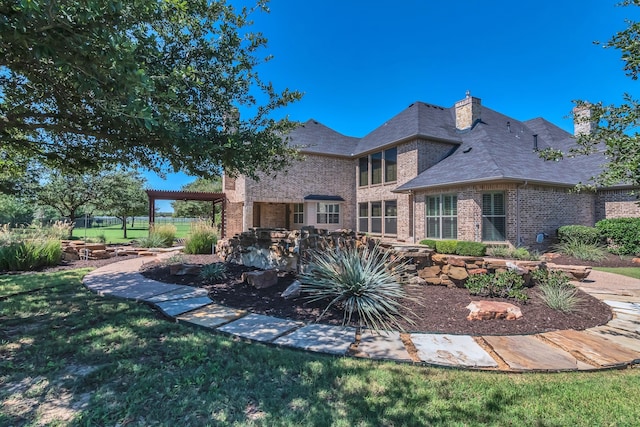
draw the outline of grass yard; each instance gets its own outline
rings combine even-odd
[[[465,371],[325,356],[241,341],[165,320],[144,304],[100,297],[86,290],[80,282],[87,269],[54,273],[0,276],[0,425],[220,426],[337,426],[426,425],[471,426],[477,425],[544,426],[636,425],[640,415],[640,369],[586,373],[538,374],[507,374]],[[33,292],[11,295],[32,288]]]
[[[77,227],[73,230],[73,234],[74,238],[83,239],[94,239],[104,235],[106,243],[126,243],[134,239],[148,236],[148,222],[135,221],[135,228],[127,228],[127,239],[123,239],[123,231],[120,225],[114,225],[106,227],[81,228]],[[183,238],[187,237],[191,228],[191,223],[174,223],[177,229],[176,238]]]
[[[638,279],[640,279],[640,267],[622,267],[618,268],[600,267],[594,267],[593,269],[595,270],[622,275]]]

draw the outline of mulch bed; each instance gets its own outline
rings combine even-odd
[[[465,307],[472,301],[483,298],[471,296],[466,289],[437,286],[416,286],[410,292],[412,299],[403,302],[407,309],[401,312],[413,320],[413,324],[400,320],[402,327],[407,331],[477,335],[504,335],[531,334],[555,330],[572,329],[581,330],[606,323],[611,319],[611,310],[606,304],[580,291],[583,300],[580,311],[568,314],[550,309],[540,298],[535,288],[527,289],[529,299],[525,304],[513,300],[494,298],[490,300],[508,302],[521,307],[523,317],[517,320],[497,320],[470,321],[466,318],[470,311]],[[242,282],[240,278],[242,272],[254,270],[252,268],[232,264],[228,266],[228,277],[224,282],[213,285],[205,284],[195,276],[180,276],[170,275],[168,266],[159,263],[145,264],[142,274],[146,277],[160,281],[202,287],[208,290],[211,298],[220,304],[261,314],[290,319],[331,324],[342,324],[342,313],[336,310],[329,311],[322,318],[318,319],[326,305],[321,303],[307,303],[304,298],[286,300],[279,295],[296,279],[292,274],[281,275],[276,286],[260,290]],[[214,255],[185,256],[184,263],[208,264],[221,261]],[[556,264],[585,265],[583,261],[572,260],[565,257],[553,259]],[[631,263],[626,266],[638,266]]]

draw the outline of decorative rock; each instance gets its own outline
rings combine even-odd
[[[438,277],[442,272],[441,268],[438,266],[430,266],[432,267],[427,267],[422,269],[418,271],[418,276],[424,279],[433,278]]]
[[[268,288],[274,285],[278,282],[278,278],[276,270],[266,270],[264,271],[260,271],[246,272],[242,274],[242,280],[253,286],[258,289]]]
[[[506,262],[506,267],[510,270],[515,272],[519,275],[522,276],[529,273],[528,269],[522,267],[512,262]]]
[[[466,267],[466,263],[464,259],[452,257],[448,259],[448,264],[452,266],[459,267],[463,268]]]
[[[471,311],[467,317],[468,320],[482,320],[499,319],[514,320],[523,317],[520,308],[512,304],[502,302],[486,301],[472,301],[466,308]]]
[[[468,274],[466,268],[462,267],[455,266],[451,266],[447,274],[450,279],[455,281],[459,281],[464,280],[468,278]]]
[[[443,285],[442,280],[441,278],[435,277],[433,278],[426,278],[422,279],[426,282],[427,285],[434,285],[438,286]]]
[[[415,277],[411,277],[408,281],[408,284],[411,285],[423,286],[428,284],[428,282],[424,279],[423,278],[414,276]]]
[[[474,268],[476,269],[471,269],[466,272],[470,275],[487,274],[488,272],[488,270],[483,268]]]
[[[285,299],[291,299],[300,296],[301,290],[301,282],[298,280],[296,280],[290,285],[282,292],[281,296]]]
[[[447,255],[435,253],[435,254],[432,255],[432,260],[434,263],[443,264],[447,262],[448,257]]]
[[[640,258],[636,257],[637,258],[633,258],[632,261],[634,263],[640,264]]]

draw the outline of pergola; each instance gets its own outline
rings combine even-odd
[[[146,190],[149,200],[149,226],[152,227],[155,222],[155,200],[171,200],[194,201],[208,201],[212,202],[212,218],[215,218],[215,206],[220,203],[222,212],[221,219],[221,237],[225,238],[225,202],[226,198],[224,193],[197,192],[183,191]]]

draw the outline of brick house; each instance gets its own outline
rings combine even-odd
[[[235,178],[223,176],[223,187],[227,197],[227,236],[255,227],[273,227],[295,229],[308,225],[329,229],[349,228],[375,236],[410,242],[427,238],[478,241],[535,247],[542,235],[554,235],[558,227],[569,224],[593,225],[602,218],[640,216],[640,210],[628,188],[621,187],[575,192],[576,183],[586,183],[600,171],[603,158],[597,154],[556,161],[543,161],[537,151],[551,146],[565,151],[574,143],[574,136],[540,117],[522,122],[482,106],[481,99],[468,95],[450,108],[416,102],[362,138],[345,136],[313,120],[309,120],[288,135],[290,144],[299,148],[303,158],[275,178],[265,176],[258,181],[242,176]],[[591,124],[576,123],[575,132],[590,132]]]

